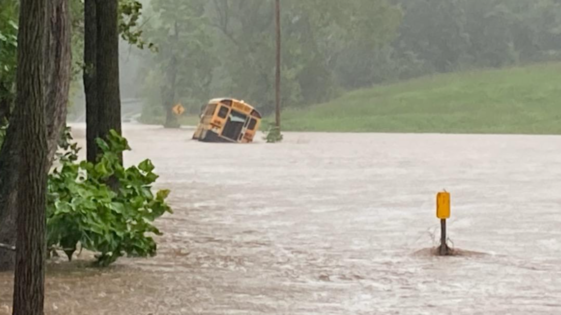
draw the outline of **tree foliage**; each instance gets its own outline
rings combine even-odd
[[[467,67],[499,67],[511,65],[521,62],[535,62],[555,57],[560,49],[561,2],[554,0],[527,1],[523,0],[459,0],[439,1],[435,0],[415,1],[399,0],[405,13],[404,21],[400,29],[400,35],[395,47],[401,51],[411,52],[424,63],[429,70],[440,72],[447,72],[461,70]]]
[[[4,120],[9,115],[15,95],[15,82],[16,66],[17,44],[17,33],[18,29],[17,20],[18,17],[17,2],[12,0],[0,0],[0,126],[5,124]]]
[[[270,0],[251,0],[243,1],[225,0],[207,1],[193,0],[181,1],[181,6],[167,1],[167,6],[162,6],[158,0],[153,0],[153,10],[159,14],[153,16],[147,27],[146,33],[160,34],[154,40],[160,39],[159,47],[163,49],[171,43],[166,36],[169,25],[193,23],[191,41],[183,41],[175,46],[184,55],[174,64],[178,69],[187,69],[178,73],[179,98],[195,113],[208,98],[218,95],[226,95],[241,98],[257,106],[266,113],[270,113],[274,106],[274,64],[275,48],[273,15],[274,3]],[[283,87],[282,101],[284,105],[309,104],[326,100],[337,94],[341,56],[352,47],[367,50],[377,49],[393,37],[400,20],[400,10],[384,0],[353,0],[344,3],[340,1],[307,1],[285,0],[282,4],[283,60]],[[158,95],[155,89],[163,79],[162,69],[167,69],[170,58],[164,51],[157,55],[144,55],[147,74],[142,79],[147,95]],[[153,117],[160,107],[159,100],[151,97],[148,103],[153,111],[146,111]]]
[[[2,122],[3,110],[2,106],[7,102],[12,103],[15,96],[15,76],[16,62],[18,0],[0,0],[0,125]],[[140,23],[143,9],[142,5],[139,1],[133,0],[119,0],[119,31],[122,39],[128,43],[140,49],[148,48],[152,51],[156,51],[156,46],[151,42],[146,40],[143,34],[142,24]],[[75,57],[82,55],[84,47],[84,0],[69,0],[72,31],[72,54],[74,57],[74,61],[72,65],[72,78],[71,93],[75,93],[80,88],[82,71],[84,70],[84,64],[80,59]]]
[[[400,11],[384,0],[367,1],[363,0],[355,0],[343,2],[334,0],[322,1],[303,1],[289,0],[281,2],[283,43],[282,57],[283,73],[282,103],[286,106],[315,103],[327,100],[336,95],[340,86],[338,82],[342,75],[339,65],[350,60],[345,58],[351,50],[365,50],[372,51],[392,38],[400,20]],[[228,53],[221,57],[225,74],[231,81],[222,86],[231,87],[223,90],[222,94],[239,94],[262,109],[266,113],[272,111],[274,102],[274,53],[273,8],[272,1],[214,1],[208,11],[212,21],[220,21],[214,24],[222,51]],[[362,67],[358,58],[349,67],[358,68]]]
[[[216,47],[210,30],[205,26],[210,23],[204,13],[207,0],[154,0],[148,14],[150,18],[144,26],[146,37],[158,47],[158,53],[154,54],[145,51],[141,57],[146,60],[141,76],[145,78],[142,82],[145,97],[151,106],[145,108],[144,117],[162,116],[170,113],[172,107],[177,103],[187,104],[187,110],[193,113],[200,108],[200,100],[210,98],[210,85],[213,80],[213,73],[219,61],[213,52]]]
[[[561,42],[561,3],[557,0],[424,0],[420,1],[398,0],[312,0],[308,1],[282,0],[283,48],[283,106],[301,106],[325,101],[337,95],[339,91],[358,88],[438,72],[447,72],[482,67],[498,67],[560,58]],[[273,0],[152,0],[146,9],[138,0],[119,0],[119,26],[122,39],[140,48],[151,47],[150,51],[160,53],[139,52],[144,69],[137,78],[147,105],[143,117],[163,116],[170,102],[163,95],[172,95],[173,103],[180,102],[193,114],[199,111],[201,103],[214,96],[231,96],[242,98],[269,114],[273,109],[274,61]],[[0,93],[13,91],[13,70],[15,65],[14,28],[17,0],[0,0]],[[74,30],[73,47],[74,55],[78,55],[83,47],[83,2],[74,0],[71,2]],[[169,68],[175,68],[175,84],[170,83]],[[81,71],[83,63],[76,63],[75,72]],[[175,93],[168,91],[174,84]]]
[[[15,78],[17,43],[17,29],[18,31],[16,6],[13,1],[5,0],[1,0],[0,3],[1,10],[0,11],[0,82],[6,86],[10,85],[14,82]]]
[[[561,2],[556,0],[422,0],[418,1],[402,0],[312,0],[308,1],[282,0],[283,66],[283,88],[282,101],[285,106],[302,106],[325,101],[335,96],[342,90],[350,90],[393,81],[407,79],[437,72],[446,72],[485,67],[499,67],[559,58],[561,47]],[[153,0],[150,22],[145,25],[145,32],[164,50],[157,54],[142,54],[145,70],[139,81],[143,84],[148,106],[145,116],[163,115],[159,87],[167,82],[165,71],[173,64],[178,70],[178,98],[195,113],[207,98],[217,96],[231,96],[243,99],[257,106],[267,115],[274,107],[274,57],[273,0],[247,0],[171,1]],[[169,33],[175,22],[181,25],[190,25],[191,40],[182,39],[173,45]],[[171,63],[171,50],[181,51],[180,58]]]

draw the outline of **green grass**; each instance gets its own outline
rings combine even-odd
[[[283,130],[290,131],[359,132],[447,133],[541,134],[561,134],[561,63],[549,63],[509,69],[478,71],[431,76],[391,85],[382,86],[351,92],[326,104],[315,105],[304,110],[288,109],[283,112]]]

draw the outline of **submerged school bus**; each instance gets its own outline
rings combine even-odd
[[[205,142],[251,143],[252,142],[259,127],[262,118],[259,112],[249,104],[235,99],[227,98],[212,99],[204,108],[202,113],[200,122],[192,138]]]

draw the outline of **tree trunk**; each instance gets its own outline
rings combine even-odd
[[[15,246],[16,236],[16,207],[18,170],[19,160],[18,151],[20,142],[17,138],[18,134],[16,129],[17,123],[14,118],[11,122],[6,135],[0,154],[0,243],[6,244],[11,246]],[[13,270],[15,262],[15,252],[6,249],[0,248],[0,271]]]
[[[0,127],[4,122],[4,120],[9,120],[10,112],[11,114],[12,101],[10,97],[4,96],[6,97],[0,97]],[[4,94],[5,95],[6,95],[11,94],[10,93],[9,89],[5,87],[1,82],[0,84],[0,95]]]
[[[83,73],[83,77],[86,99],[86,147],[87,161],[94,163],[99,152],[95,139],[99,137],[99,133],[98,104],[97,100],[98,96],[96,76],[97,40],[97,27],[96,0],[85,0],[85,6],[84,17],[85,21],[84,50],[84,60],[85,68]]]
[[[119,53],[118,4],[118,0],[104,0],[97,2],[96,10],[97,26],[96,76],[98,99],[97,97],[98,115],[99,136],[106,137],[112,129],[121,134],[121,102],[120,98]]]
[[[167,82],[162,88],[163,105],[166,115],[166,119],[164,125],[165,128],[179,128],[180,126],[177,117],[172,110],[175,105],[176,97],[177,67],[176,48],[178,40],[179,34],[178,25],[179,24],[175,23],[174,32],[171,39],[172,45],[168,48],[170,52],[170,63],[169,63],[166,75]]]
[[[176,82],[177,74],[176,59],[174,54],[170,60],[170,62],[167,73],[167,77],[166,84],[162,87],[162,91],[163,105],[166,115],[166,119],[164,125],[165,128],[179,128],[180,126],[177,117],[173,112],[173,108],[175,104],[176,92]]]
[[[46,106],[48,150],[48,167],[50,167],[57,149],[62,129],[66,121],[68,100],[71,78],[71,28],[70,21],[69,0],[49,0],[50,19],[49,24],[50,27],[48,47],[46,75],[47,75]]]
[[[45,83],[47,87],[44,94],[48,144],[46,167],[50,168],[55,153],[57,148],[61,130],[65,122],[71,76],[71,45],[69,11],[69,0],[50,0],[48,4],[48,31],[46,35],[44,52],[45,68]],[[18,153],[18,144],[22,142],[17,140],[16,120],[8,128],[6,140],[3,147],[0,151],[0,242],[9,245],[15,245],[16,237],[16,206],[19,158]],[[14,253],[0,248],[0,270],[13,270],[15,259]]]
[[[86,117],[87,159],[91,162],[95,162],[97,157],[100,153],[95,140],[101,137],[105,137],[112,129],[121,134],[121,107],[119,73],[119,55],[118,0],[105,0],[101,1],[91,0],[85,0],[85,38],[84,61],[86,66],[84,74],[84,82],[86,97]]]
[[[0,98],[0,125],[1,127],[3,123],[9,119],[10,105],[11,102],[8,99],[4,98]]]
[[[48,149],[47,132],[45,117],[46,107],[45,53],[48,28],[48,0],[21,0],[18,41],[17,98],[16,96],[15,119],[16,130],[18,134],[19,156],[19,170],[17,203],[19,208],[17,216],[17,242],[16,265],[14,286],[13,315],[42,315],[44,311],[44,283],[46,248],[46,198],[48,169],[47,160]]]

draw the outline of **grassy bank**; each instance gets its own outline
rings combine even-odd
[[[286,109],[283,114],[283,129],[293,131],[379,132],[458,133],[505,133],[528,134],[561,134],[561,62],[500,70],[479,71],[441,75],[413,80],[401,83],[356,91],[344,95],[328,103],[313,106],[305,110]]]

